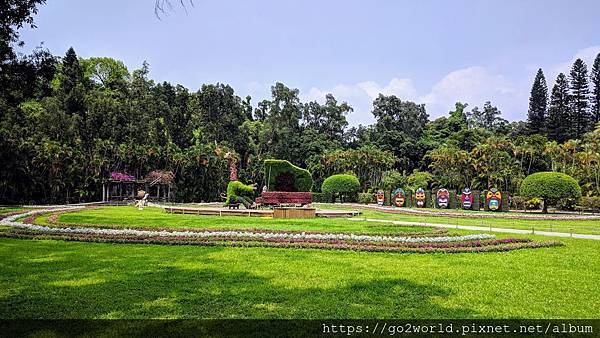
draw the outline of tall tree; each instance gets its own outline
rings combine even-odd
[[[81,67],[77,56],[73,48],[71,46],[66,53],[65,57],[63,58],[61,70],[59,78],[60,82],[60,90],[66,110],[70,114],[82,114],[84,110],[84,73]]]
[[[592,128],[591,118],[589,108],[589,96],[588,73],[587,66],[583,60],[577,59],[574,63],[570,73],[570,80],[571,98],[570,102],[571,106],[571,119],[574,126],[575,138],[581,138],[586,132],[591,130]]]
[[[592,105],[591,106],[592,110],[591,111],[593,121],[596,123],[600,122],[600,52],[596,57],[592,67],[591,76],[591,82],[593,86],[591,100]]]
[[[568,81],[566,77],[562,72],[557,77],[557,78],[552,90],[548,112],[547,129],[547,135],[549,140],[553,140],[562,143],[567,140],[570,139],[573,134],[572,125],[570,120],[569,87]]]
[[[236,95],[233,88],[228,85],[218,83],[216,84],[203,85],[201,89],[197,94],[193,102],[193,112],[196,124],[201,129],[205,141],[210,142],[228,142],[231,146],[238,147],[239,128],[245,121],[252,118],[247,113],[240,97]]]
[[[548,97],[548,91],[546,81],[542,69],[540,68],[537,73],[532,87],[529,102],[528,118],[527,121],[530,134],[545,134],[546,124]]]
[[[346,117],[347,114],[354,110],[344,101],[340,105],[332,94],[326,94],[326,103],[322,105],[314,101],[304,105],[303,114],[303,124],[305,128],[314,130],[325,135],[330,140],[342,142],[344,131],[348,124]]]
[[[421,147],[417,143],[424,133],[425,127],[428,121],[428,116],[424,105],[408,101],[403,101],[399,98],[393,95],[387,96],[381,94],[373,101],[373,114],[376,120],[373,131],[374,131],[373,139],[375,143],[384,149],[392,151],[399,159],[398,165],[398,169],[403,170],[412,171],[423,159],[426,150]]]
[[[306,160],[301,153],[300,146],[302,129],[300,122],[302,115],[302,104],[299,98],[299,90],[290,88],[281,83],[276,83],[271,89],[272,100],[268,101],[263,101],[259,106],[261,111],[256,114],[258,118],[264,120],[264,128],[261,134],[261,153],[273,157],[287,160],[303,166]]]
[[[492,105],[490,101],[488,101],[484,104],[482,112],[476,105],[467,115],[468,124],[470,128],[483,128],[492,131],[497,131],[501,129],[507,125],[508,121],[500,117],[502,112],[496,107]]]

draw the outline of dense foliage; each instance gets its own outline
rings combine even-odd
[[[581,189],[575,179],[568,175],[562,173],[550,172],[540,172],[527,176],[523,181],[520,190],[521,194],[526,197],[540,197],[544,202],[544,212],[547,212],[548,206],[552,204],[556,204],[560,199],[566,199],[571,198],[575,199],[581,197]]]
[[[141,179],[156,169],[173,172],[173,196],[178,201],[215,201],[227,188],[229,170],[226,154],[234,154],[240,181],[262,185],[270,184],[263,162],[268,159],[286,160],[312,172],[315,185],[307,179],[291,190],[318,192],[325,178],[337,174],[351,172],[359,178],[363,193],[401,185],[408,190],[445,188],[459,191],[467,186],[481,191],[493,186],[515,195],[526,176],[539,171],[563,172],[574,177],[580,185],[584,196],[600,196],[600,129],[597,125],[600,96],[600,54],[589,72],[583,60],[576,60],[568,76],[559,73],[549,98],[543,70],[538,70],[532,88],[527,121],[509,122],[502,118],[502,112],[489,101],[469,109],[468,103],[458,102],[447,115],[431,120],[427,107],[392,95],[379,95],[373,102],[374,124],[349,127],[346,117],[354,109],[329,93],[322,102],[301,102],[298,90],[277,82],[271,88],[271,98],[255,103],[248,97],[240,97],[227,83],[204,84],[197,91],[166,82],[157,83],[150,79],[148,63],[131,72],[121,61],[106,57],[80,58],[72,47],[62,57],[57,57],[47,50],[38,47],[29,55],[20,55],[12,50],[18,43],[18,29],[24,25],[31,25],[38,1],[13,1],[0,18],[0,33],[5,36],[0,67],[0,187],[0,203],[61,202],[95,201],[101,198],[101,184],[113,172],[123,172]]]
[[[347,174],[336,174],[338,175],[333,175],[325,179],[322,185],[321,189],[323,193],[329,194],[334,197],[338,196],[342,202],[346,200],[353,199],[360,190],[360,183],[357,177],[353,175]]]

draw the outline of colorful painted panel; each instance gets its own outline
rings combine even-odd
[[[421,208],[425,208],[426,206],[426,194],[424,189],[422,188],[418,188],[415,193],[415,203],[416,207]]]
[[[473,199],[474,197],[472,192],[470,188],[466,187],[467,188],[464,188],[461,194],[460,201],[461,199],[461,205],[462,209],[468,210],[472,210],[474,201]]]
[[[394,206],[399,207],[405,207],[406,205],[406,195],[405,191],[401,188],[397,188],[399,189],[394,190],[392,194],[392,201]]]
[[[437,203],[439,208],[448,208],[450,200],[450,195],[448,190],[443,188],[437,191]]]
[[[502,194],[499,190],[495,188],[491,188],[487,193],[486,198],[486,204],[489,210],[496,211],[501,210],[502,204]]]
[[[377,203],[378,205],[383,206],[385,201],[385,194],[383,190],[379,190],[377,193],[376,197]]]

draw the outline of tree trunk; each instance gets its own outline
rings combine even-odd
[[[548,212],[547,200],[545,199],[543,199],[543,213],[545,214],[549,213]]]

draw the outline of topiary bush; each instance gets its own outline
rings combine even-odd
[[[230,204],[239,203],[243,204],[246,208],[250,208],[253,203],[253,199],[251,198],[254,194],[255,185],[247,185],[242,183],[238,181],[229,181],[227,188],[227,198],[223,206],[229,206]]]
[[[279,160],[269,159],[264,161],[264,172],[266,185],[269,191],[286,191],[309,192],[311,189],[313,184],[313,180],[310,172],[294,165],[288,161],[284,160]]]
[[[331,194],[333,196],[339,196],[341,202],[344,202],[344,200],[356,200],[356,196],[360,189],[360,183],[357,177],[353,175],[347,174],[339,174],[331,176],[324,180],[321,189],[323,193]]]
[[[549,205],[555,205],[562,199],[572,198],[576,199],[581,197],[581,189],[577,181],[572,177],[563,173],[549,172],[540,172],[527,176],[522,182],[520,190],[521,195],[530,198],[537,197],[543,199],[543,212],[547,214]]]

